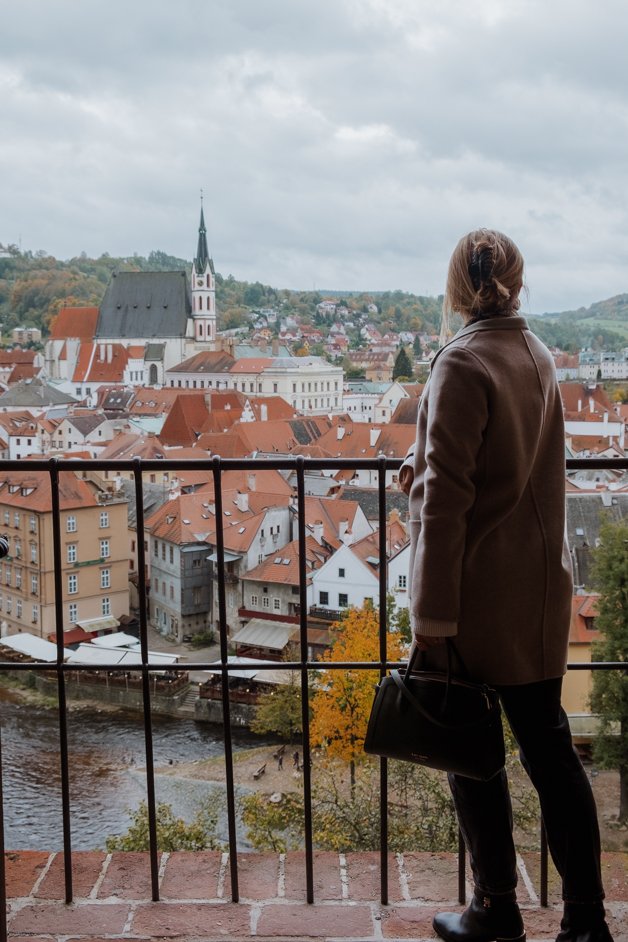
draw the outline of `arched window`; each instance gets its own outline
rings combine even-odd
[[[158,381],[158,372],[156,364],[151,364],[149,371],[149,385],[156,385]]]
[[[199,337],[202,337],[203,335],[203,324],[202,322],[198,324],[198,331]]]

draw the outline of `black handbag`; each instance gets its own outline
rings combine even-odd
[[[454,676],[452,670],[452,655],[456,656],[466,674],[462,661],[452,642],[447,639],[447,672],[414,669],[420,653],[416,647],[405,670],[394,670],[378,684],[363,747],[367,753],[412,762],[479,780],[489,780],[504,767],[505,751],[499,696],[490,686]]]

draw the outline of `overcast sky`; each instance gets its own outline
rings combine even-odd
[[[628,73],[626,0],[176,0],[0,0],[0,241],[66,258],[81,253],[122,255],[159,249],[189,259],[195,252],[200,187],[204,189],[209,245],[219,272],[280,287],[367,290],[401,289],[426,294],[442,293],[448,257],[461,234],[480,225],[503,229],[518,242],[526,259],[530,311],[563,310],[628,291]]]

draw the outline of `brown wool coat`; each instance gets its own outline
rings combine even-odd
[[[409,499],[411,542],[409,578],[411,615],[415,633],[436,636],[453,636],[471,677],[494,684],[523,684],[560,676],[565,672],[572,591],[572,570],[565,538],[565,482],[563,413],[553,361],[546,348],[529,329],[524,317],[497,317],[464,327],[435,357],[419,409],[413,465],[414,477]],[[430,651],[430,658],[435,664],[442,660],[442,647]]]

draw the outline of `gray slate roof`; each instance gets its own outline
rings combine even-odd
[[[146,519],[157,509],[167,502],[168,498],[168,492],[167,488],[160,484],[153,484],[143,481],[143,498],[144,518]],[[135,528],[137,521],[137,513],[135,489],[135,481],[123,479],[121,482],[121,489],[119,494],[125,497],[128,501],[128,522],[130,528]]]
[[[185,337],[187,320],[191,313],[191,301],[188,277],[184,271],[176,272],[121,272],[113,274],[102,301],[94,339],[115,339]]]
[[[353,500],[358,502],[369,522],[378,521],[378,506],[379,496],[377,488],[361,488],[352,486],[343,488],[339,496],[339,500]],[[406,520],[408,515],[408,498],[402,491],[386,491],[386,514],[389,515],[392,509],[398,510],[402,521]]]
[[[49,384],[38,378],[23,380],[0,395],[0,408],[11,407],[27,407],[42,408],[47,406],[69,404],[78,402],[75,398],[61,391],[54,386]]]

